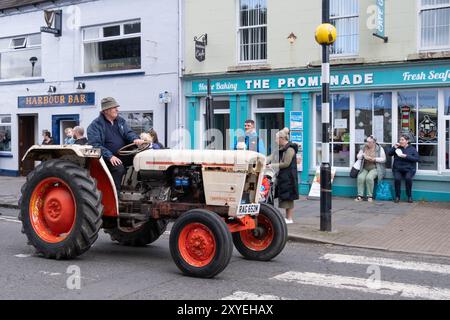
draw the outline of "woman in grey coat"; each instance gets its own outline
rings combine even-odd
[[[362,162],[360,171],[357,177],[358,195],[354,201],[362,201],[364,197],[364,191],[366,191],[368,201],[373,202],[374,181],[378,178],[379,184],[385,176],[386,170],[385,166],[386,160],[386,155],[384,150],[377,142],[376,138],[371,135],[366,140],[366,144],[359,152],[356,158]]]

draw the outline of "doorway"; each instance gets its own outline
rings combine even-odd
[[[269,155],[277,148],[276,143],[275,134],[284,128],[285,124],[284,114],[285,108],[284,96],[274,95],[254,97],[253,112],[255,114],[256,128],[260,138],[265,143],[267,156]]]
[[[19,143],[19,174],[22,176],[27,176],[34,168],[34,160],[26,160],[22,162],[23,158],[30,147],[36,144],[36,139],[35,132],[37,116],[31,115],[18,115],[19,130],[18,128],[19,134],[18,133]]]
[[[79,116],[78,114],[76,115],[53,115],[52,118],[52,136],[54,144],[58,145],[64,143],[65,135],[64,130],[67,128],[72,128],[79,125]]]

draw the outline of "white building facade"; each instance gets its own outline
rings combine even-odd
[[[30,145],[42,143],[42,130],[51,131],[55,145],[64,142],[64,128],[80,125],[85,128],[99,115],[101,98],[112,96],[120,105],[119,111],[137,133],[153,128],[157,131],[161,142],[165,143],[165,104],[160,101],[160,93],[168,92],[172,100],[167,104],[169,136],[180,123],[178,108],[180,92],[180,45],[179,0],[143,0],[123,1],[119,0],[41,1],[2,1],[0,12],[0,175],[25,175],[32,169],[34,164],[21,163],[21,159]],[[45,18],[44,11],[61,11],[61,37],[41,31],[41,27],[58,28],[58,15]]]

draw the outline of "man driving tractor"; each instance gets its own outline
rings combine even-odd
[[[88,141],[93,147],[100,148],[103,157],[113,177],[117,192],[118,194],[121,189],[122,176],[126,173],[126,167],[132,165],[133,158],[128,156],[119,156],[118,151],[125,146],[132,143],[139,146],[146,141],[140,139],[138,135],[132,130],[128,126],[125,119],[119,116],[119,105],[114,98],[108,97],[101,100],[101,110],[100,114],[89,126],[87,130]]]

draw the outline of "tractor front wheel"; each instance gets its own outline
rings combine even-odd
[[[50,160],[44,162],[31,172],[22,188],[22,195],[20,201],[20,213],[19,217],[23,224],[22,232],[26,234],[29,243],[35,247],[38,252],[47,258],[58,259],[70,259],[80,255],[87,251],[96,240],[102,224],[101,218],[103,209],[101,202],[101,194],[97,189],[95,180],[91,178],[87,170],[69,161],[55,160]]]
[[[257,227],[253,230],[246,230],[239,232],[233,233],[233,241],[236,248],[244,258],[251,260],[268,261],[279,255],[286,245],[288,236],[287,227],[284,219],[280,212],[272,206],[261,202],[261,207],[260,212],[257,217]]]
[[[180,270],[187,275],[196,277],[211,278],[223,271],[229,263],[232,255],[233,247],[231,234],[225,222],[215,213],[207,210],[199,209],[195,209],[187,212],[176,220],[171,230],[170,241],[170,249],[173,260]]]

